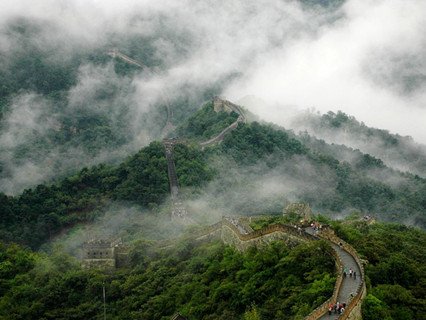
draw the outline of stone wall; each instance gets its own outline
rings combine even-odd
[[[260,230],[258,230],[248,234],[241,234],[236,226],[225,219],[222,219],[222,225],[221,238],[224,243],[233,246],[240,251],[244,251],[253,246],[260,248],[261,247],[273,241],[283,241],[287,246],[292,247],[302,242],[315,239],[315,238],[290,226],[280,225],[272,225]]]
[[[116,268],[116,260],[114,259],[84,259],[81,264],[82,268],[87,269],[91,269],[93,268],[107,270],[111,270]]]
[[[343,279],[343,264],[338,254],[333,250],[333,254],[335,261],[335,268],[337,272],[337,276],[332,296],[308,315],[304,320],[314,320],[318,319],[326,313],[328,309],[330,304],[335,302],[336,300],[337,302],[337,297],[341,287]]]
[[[85,251],[84,258],[82,262],[82,267],[85,268],[113,269],[118,267],[122,267],[128,264],[128,256],[129,248],[122,243],[120,239],[112,240],[93,239],[83,244],[83,247]]]
[[[364,266],[358,254],[354,248],[343,240],[336,236],[333,230],[329,228],[325,228],[320,234],[321,237],[340,246],[352,256],[355,260],[361,271],[361,279],[363,280],[360,286],[357,290],[357,294],[355,296],[351,301],[346,310],[349,311],[339,317],[339,320],[362,320],[361,306],[362,308],[362,302],[365,297],[367,293],[365,281],[365,277]]]
[[[223,111],[229,113],[233,111],[233,109],[228,101],[218,98],[220,97],[215,97],[213,100],[213,107],[215,112],[219,112]]]

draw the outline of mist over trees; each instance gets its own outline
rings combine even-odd
[[[387,130],[372,128],[367,126],[353,117],[339,111],[337,113],[331,112],[322,115],[318,115],[313,113],[306,113],[298,115],[291,123],[291,127],[298,131],[306,131],[312,136],[322,139],[329,143],[338,144],[356,149],[358,149],[365,154],[371,155],[381,160],[389,167],[402,171],[407,171],[420,176],[425,177],[426,163],[426,146],[415,142],[411,137],[391,133]],[[335,156],[339,156],[337,152]]]
[[[80,223],[92,222],[111,201],[130,202],[147,208],[154,205],[159,205],[165,201],[169,193],[169,184],[167,174],[167,166],[162,143],[154,142],[119,165],[115,166],[101,164],[90,168],[84,168],[75,175],[66,178],[52,185],[39,185],[33,189],[26,189],[20,196],[12,197],[0,193],[0,230],[2,241],[11,241],[31,246],[34,250],[44,243],[50,240],[61,231]],[[180,146],[175,151],[177,170],[181,177],[180,182],[183,187],[187,186],[202,187],[212,176],[211,169],[209,169],[203,156],[194,152],[190,147]]]
[[[282,216],[283,208],[296,201],[311,205],[315,219],[334,228],[336,234],[356,248],[365,266],[367,296],[361,309],[364,320],[423,320],[426,313],[425,249],[426,205],[425,56],[424,20],[426,1],[303,0],[169,1],[108,1],[4,0],[0,12],[0,319],[103,319],[102,288],[106,289],[108,315],[115,319],[168,319],[178,310],[190,319],[301,319],[331,296],[337,273],[327,240],[301,244],[289,249],[281,241],[242,253],[219,242],[196,242],[189,239],[202,228],[188,224],[211,225],[226,216],[267,215],[252,226],[258,228],[291,220]],[[83,241],[95,237],[121,237],[130,248],[129,264],[113,272],[83,269],[80,262]],[[163,138],[176,138],[173,155],[179,187],[179,199],[190,213],[185,224],[169,219],[175,199],[171,198]],[[212,100],[217,95],[242,105],[244,117],[235,112],[215,111]],[[218,143],[202,145],[235,123]],[[159,244],[169,241],[173,246],[161,249]]]
[[[322,153],[318,146],[322,146],[324,151],[333,150],[333,146],[310,139],[305,135],[301,140],[293,132],[254,122],[249,124],[241,124],[230,134],[226,135],[222,143],[202,151],[195,143],[191,146],[179,143],[175,148],[175,163],[180,185],[194,214],[204,214],[208,220],[214,220],[215,215],[208,217],[211,210],[225,214],[238,214],[250,215],[264,213],[280,213],[285,205],[293,201],[307,202],[317,210],[330,214],[338,214],[355,210],[384,220],[404,222],[424,227],[426,199],[426,182],[423,178],[394,171],[386,167],[381,161],[367,154],[362,154],[355,164],[339,160],[326,153]],[[40,185],[33,189],[27,189],[19,196],[13,197],[2,194],[0,203],[2,239],[30,245],[36,249],[62,230],[87,221],[93,221],[111,201],[122,201],[148,208],[160,205],[166,200],[169,190],[166,161],[162,144],[155,141],[119,165],[103,164],[81,170],[78,174],[70,176],[51,185]],[[207,105],[187,120],[179,130],[183,136],[191,137],[196,141],[207,139],[235,120],[235,115],[220,114],[216,116],[221,127],[212,124],[207,114],[211,113],[211,104]],[[310,141],[309,145],[317,147],[310,149],[303,141]],[[388,180],[382,179],[387,174]],[[392,183],[392,178],[398,181]]]

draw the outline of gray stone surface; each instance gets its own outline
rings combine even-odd
[[[338,298],[336,302],[349,304],[351,300],[351,294],[356,295],[357,291],[361,285],[361,271],[354,258],[346,251],[341,248],[337,245],[332,243],[331,245],[340,257],[344,267],[349,271],[349,269],[355,270],[357,275],[356,279],[352,276],[351,278],[348,273],[347,278],[343,278],[342,284],[340,290],[338,294]],[[338,315],[333,313],[329,316],[326,312],[320,319],[324,319],[329,320],[333,319],[338,319]],[[305,232],[315,235],[315,231],[311,228],[307,228]]]

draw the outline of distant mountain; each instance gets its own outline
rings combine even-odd
[[[295,201],[307,202],[317,211],[334,215],[346,214],[353,211],[373,215],[387,221],[410,223],[426,228],[426,179],[390,168],[380,159],[369,154],[340,145],[329,144],[306,133],[298,135],[277,126],[255,122],[241,123],[223,137],[223,141],[202,150],[197,142],[209,139],[235,121],[237,115],[233,113],[214,112],[212,103],[208,103],[182,123],[177,132],[185,140],[175,148],[176,171],[189,211],[197,215],[202,214],[210,221],[223,214],[241,214],[280,213],[287,203]],[[127,201],[147,208],[163,204],[168,192],[167,171],[166,161],[161,144],[153,143],[121,164],[114,166],[103,165],[84,170],[52,185],[39,185],[36,189],[25,190],[19,197],[0,196],[1,228],[2,238],[38,246],[61,229],[92,218],[91,212],[101,209],[113,201]],[[331,123],[337,116],[349,121],[346,116],[339,114],[334,117],[328,116],[322,119]],[[372,133],[383,132],[360,125],[357,127]],[[393,137],[387,133],[384,137]],[[349,123],[356,123],[352,118]]]
[[[84,166],[102,163],[119,163],[130,153],[135,152],[155,139],[160,139],[167,121],[173,124],[180,123],[204,101],[211,98],[220,91],[221,84],[206,85],[201,88],[185,88],[185,82],[179,83],[182,88],[172,95],[155,88],[138,93],[136,83],[163,76],[163,71],[170,63],[167,58],[161,59],[154,46],[156,39],[135,35],[119,36],[111,34],[108,41],[99,43],[96,47],[74,46],[50,41],[45,34],[52,27],[47,22],[22,18],[10,20],[5,24],[3,38],[13,45],[8,48],[0,48],[0,191],[9,194],[17,194],[29,187],[73,174]],[[112,48],[116,48],[144,65],[145,69],[135,66],[109,54]],[[181,45],[185,39],[175,37],[170,33],[162,37],[170,37],[169,41]],[[171,118],[167,118],[168,106],[172,111]]]
[[[324,140],[329,143],[344,145],[359,150],[363,153],[369,154],[380,159],[388,166],[404,172],[407,171],[426,178],[426,146],[415,142],[411,137],[393,134],[386,130],[368,127],[364,123],[360,122],[353,117],[339,111],[338,113],[328,112],[327,114],[321,115],[307,112],[296,117],[290,125],[298,131],[305,131],[311,135]]]
[[[177,132],[183,139],[175,148],[176,173],[189,211],[212,222],[223,214],[240,214],[281,213],[284,206],[290,202],[299,201],[308,203],[318,212],[334,215],[345,215],[354,211],[375,216],[382,220],[406,223],[426,227],[426,179],[388,167],[380,158],[342,145],[329,144],[306,133],[298,135],[277,126],[258,122],[240,123],[224,135],[223,141],[202,149],[198,142],[212,138],[236,120],[237,114],[213,111],[213,103],[207,103],[178,127]],[[20,196],[12,197],[0,194],[0,230],[3,239],[25,243],[37,247],[64,228],[68,228],[76,223],[88,221],[110,203],[124,201],[149,208],[163,204],[168,194],[167,167],[162,145],[156,141],[119,165],[102,165],[83,170],[52,185],[40,185],[33,189],[25,190]],[[354,124],[358,122],[341,114],[334,116],[330,114],[321,119],[327,124],[336,123],[336,128],[341,128],[340,122],[333,122],[341,118],[343,123]],[[359,125],[354,127],[374,133],[382,131]],[[387,133],[383,137],[393,137]]]

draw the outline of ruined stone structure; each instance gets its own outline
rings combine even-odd
[[[112,241],[103,239],[93,239],[84,243],[83,247],[84,253],[83,259],[82,266],[86,268],[91,268],[112,269],[121,267],[126,265],[128,261],[128,247],[122,243],[121,239],[117,239]]]

